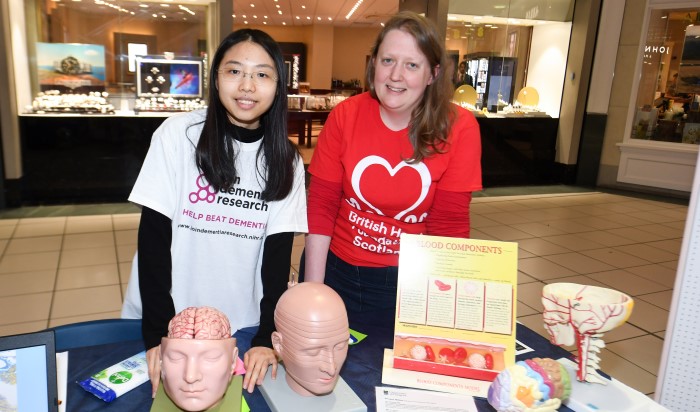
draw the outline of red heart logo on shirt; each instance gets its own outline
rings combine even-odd
[[[417,207],[424,201],[429,191],[431,180],[430,172],[424,163],[410,164],[402,161],[393,168],[383,157],[372,155],[365,158],[358,162],[353,171],[351,181],[353,189],[361,201],[363,202],[377,214],[384,216],[384,212],[367,200],[361,189],[361,181],[364,173],[372,166],[382,166],[388,173],[389,177],[396,177],[400,170],[407,167],[414,169],[417,173],[420,181],[416,182],[416,186],[420,186],[420,192],[415,202],[405,209],[396,214],[393,219],[400,220]],[[400,178],[406,178],[406,174],[401,174]],[[409,179],[415,179],[414,174]]]

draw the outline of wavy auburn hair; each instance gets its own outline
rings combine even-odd
[[[409,34],[414,38],[419,49],[426,58],[433,76],[433,82],[426,87],[423,97],[412,113],[409,128],[409,139],[414,149],[413,156],[406,161],[410,163],[416,163],[435,153],[442,153],[450,131],[455,115],[454,107],[451,102],[452,94],[452,86],[451,79],[446,76],[446,55],[443,44],[434,25],[424,17],[413,12],[405,11],[397,14],[390,19],[378,36],[371,50],[371,57],[366,70],[366,83],[369,87],[371,96],[379,101],[374,85],[375,70],[378,51],[387,34],[393,30],[401,30]]]

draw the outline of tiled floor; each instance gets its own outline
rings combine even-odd
[[[684,201],[651,200],[636,197],[553,186],[542,190],[556,193],[529,195],[503,196],[507,191],[491,189],[475,195],[472,207],[472,237],[477,238],[519,242],[518,320],[539,333],[545,334],[542,324],[540,296],[542,287],[548,283],[564,281],[615,288],[631,295],[635,300],[634,311],[627,324],[606,334],[601,366],[606,372],[646,394],[654,393],[688,203]],[[0,335],[23,333],[63,324],[94,319],[118,317],[136,246],[139,215],[134,205],[71,206],[0,211]],[[303,247],[303,235],[295,239],[293,262],[297,263]]]

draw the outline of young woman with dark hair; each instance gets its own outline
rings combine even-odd
[[[129,200],[142,206],[137,251],[122,311],[122,318],[142,318],[151,382],[155,394],[160,378],[160,340],[167,335],[169,319],[186,307],[211,306],[226,314],[237,338],[247,371],[244,381],[245,388],[252,392],[256,383],[261,384],[268,367],[273,366],[272,375],[276,376],[277,360],[271,347],[271,334],[274,330],[273,312],[277,301],[287,286],[294,233],[307,231],[304,168],[300,155],[287,136],[287,100],[284,64],[280,48],[270,36],[260,30],[242,29],[232,33],[222,41],[210,63],[208,109],[169,117],[154,134],[151,145]]]

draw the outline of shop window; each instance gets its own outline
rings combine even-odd
[[[700,144],[700,114],[698,107],[700,96],[700,8],[675,8],[651,9],[648,14],[647,31],[643,46],[643,58],[636,102],[636,109],[630,139],[660,141],[687,144]]]
[[[456,89],[455,101],[475,111],[476,115],[485,115],[489,117],[559,117],[573,13],[573,0],[560,2],[512,0],[503,5],[489,2],[450,2],[446,34],[446,49],[459,52],[459,62],[455,66],[453,77]],[[538,98],[533,100],[534,93],[520,93],[535,89]],[[466,84],[475,90],[461,88]],[[471,103],[473,92],[477,95]],[[519,99],[525,95],[527,99]]]
[[[34,1],[35,12],[27,12],[27,55],[31,87],[31,96],[17,96],[24,102],[47,92],[74,95],[82,95],[97,92],[109,97],[109,105],[102,105],[103,111],[106,106],[133,111],[139,82],[135,65],[139,56],[190,61],[197,60],[206,68],[206,50],[208,5],[202,3],[190,4],[144,2],[123,0],[109,1],[54,1]],[[200,89],[201,97],[206,96],[206,91]],[[156,98],[165,97],[165,93],[160,93]]]

